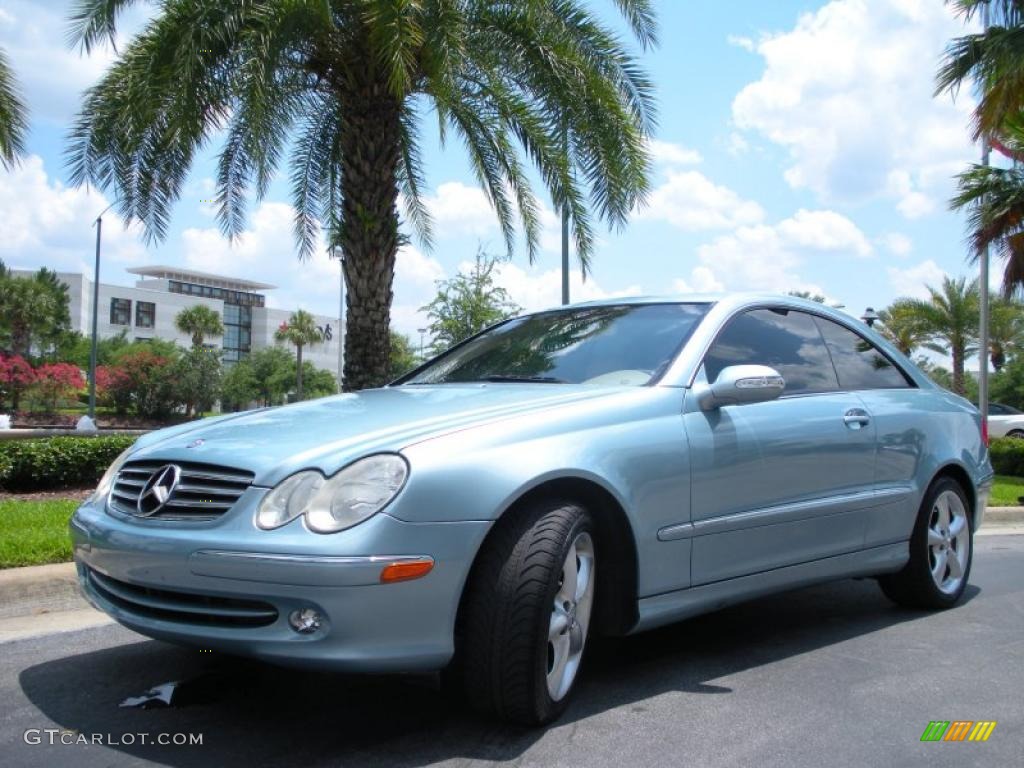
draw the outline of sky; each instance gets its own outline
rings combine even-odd
[[[652,195],[623,231],[602,231],[586,282],[575,268],[571,284],[573,301],[624,295],[743,290],[819,292],[857,317],[869,306],[879,309],[898,296],[926,296],[926,286],[975,269],[967,263],[963,216],[948,210],[955,174],[980,156],[967,131],[971,94],[933,96],[936,64],[948,39],[964,33],[963,25],[940,0],[731,1],[727,3],[662,1],[659,5],[661,46],[638,55],[657,87],[659,126],[651,144],[653,160]],[[115,54],[107,49],[85,56],[65,44],[70,2],[5,0],[0,5],[0,41],[17,73],[30,110],[29,155],[17,170],[0,173],[0,258],[9,266],[93,273],[94,219],[114,198],[108,193],[69,186],[62,153],[83,90],[98,79]],[[270,306],[337,314],[339,269],[324,253],[299,263],[293,239],[286,169],[262,202],[252,202],[245,234],[232,245],[221,236],[209,204],[218,140],[195,163],[166,241],[150,246],[111,213],[104,218],[102,281],[130,285],[136,280],[125,268],[162,263],[264,281],[279,286],[267,294]],[[420,310],[435,294],[436,283],[467,267],[479,246],[499,255],[506,251],[492,212],[456,140],[441,148],[435,134],[424,135],[428,203],[435,220],[435,244],[429,251],[414,241],[399,252],[392,325],[415,339],[426,322]],[[542,252],[531,266],[522,247],[499,269],[498,280],[526,310],[560,303],[560,221],[547,203]],[[152,7],[141,4],[121,18],[124,38],[142,26]],[[614,19],[606,0],[595,0],[599,12]]]

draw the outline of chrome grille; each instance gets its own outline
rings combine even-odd
[[[138,515],[138,500],[147,482],[155,474],[172,463],[180,469],[179,481],[162,507],[147,519],[204,521],[214,519],[228,511],[251,484],[254,478],[253,473],[237,469],[191,462],[172,462],[157,460],[127,462],[120,470],[113,485],[109,502],[112,509],[125,514]]]

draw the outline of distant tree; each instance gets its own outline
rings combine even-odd
[[[809,300],[818,303],[824,304],[827,302],[827,298],[820,294],[811,292],[811,291],[800,290],[798,291],[789,291],[788,295]]]
[[[390,363],[389,380],[393,381],[417,366],[421,361],[414,349],[410,340],[407,336],[391,329]]]
[[[199,304],[182,310],[175,316],[175,326],[181,332],[191,336],[193,348],[202,348],[206,337],[221,337],[224,333],[224,327],[219,313],[205,305]]]
[[[67,399],[83,389],[85,384],[81,371],[76,365],[68,363],[45,363],[37,368],[35,372],[35,381],[32,388],[35,396],[42,405],[47,413],[56,413],[60,401]]]
[[[179,389],[180,399],[184,402],[186,418],[191,418],[197,413],[203,413],[212,409],[220,394],[222,369],[219,351],[206,349],[201,346],[195,346],[180,356],[174,365],[171,372]]]
[[[154,419],[165,419],[176,411],[183,403],[180,389],[174,375],[176,364],[181,354],[181,349],[171,342],[155,339],[145,342],[135,343],[117,354],[114,364],[121,370],[126,378],[125,384],[130,394],[130,401],[135,412],[142,417]]]
[[[57,279],[56,274],[44,268],[31,276],[25,277],[15,276],[4,270],[0,277],[0,334],[3,338],[3,343],[13,352],[28,359],[36,348],[41,352],[58,341],[60,337],[70,326],[69,301],[67,287]]]
[[[939,353],[950,355],[952,363],[952,390],[961,396],[967,393],[964,374],[966,360],[977,352],[979,312],[979,292],[977,280],[969,282],[963,277],[954,279],[946,276],[940,289],[928,286],[930,297],[926,300],[908,300],[927,331],[930,340],[925,347]]]
[[[301,309],[294,312],[286,323],[282,324],[275,333],[275,340],[286,342],[296,347],[296,399],[303,400],[303,349],[307,346],[313,345],[323,340],[323,333],[317,325],[313,315]]]
[[[17,164],[19,156],[24,153],[25,141],[28,131],[27,108],[19,93],[18,86],[5,52],[0,48],[0,165],[8,170]]]
[[[439,353],[494,324],[518,314],[522,309],[513,302],[505,289],[496,285],[494,279],[494,272],[501,260],[480,250],[473,266],[468,272],[461,272],[451,279],[437,282],[438,292],[435,298],[423,308],[430,322],[429,329],[433,339],[432,350]]]
[[[878,313],[880,324],[876,328],[884,337],[905,355],[910,356],[918,349],[930,342],[931,332],[917,302],[910,299],[898,299]]]
[[[21,396],[35,382],[35,371],[25,359],[18,355],[0,355],[0,407],[10,400],[12,413],[19,409]]]
[[[265,406],[277,405],[283,402],[286,395],[295,380],[295,359],[287,350],[280,347],[267,347],[251,353],[249,357],[237,365],[250,365],[257,386],[255,399]]]
[[[1001,370],[1009,355],[1015,354],[1024,344],[1024,305],[1015,299],[999,298],[993,300],[990,307],[989,338],[989,356],[993,367],[997,372]]]
[[[221,404],[223,409],[236,411],[246,409],[259,398],[260,390],[252,364],[248,358],[229,366],[223,374],[221,386]]]
[[[316,368],[310,361],[303,362],[304,370],[303,375],[305,399],[316,399],[337,394],[338,390],[336,373],[329,370]]]
[[[117,415],[122,416],[127,414],[132,404],[132,378],[124,368],[114,365],[97,365],[96,372],[96,388],[97,400],[101,405],[114,408]]]
[[[1024,410],[1024,356],[1017,355],[1008,359],[1002,367],[990,378],[990,400]]]

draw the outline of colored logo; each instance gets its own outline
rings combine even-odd
[[[980,742],[987,741],[997,725],[997,721],[930,721],[920,739],[922,742],[951,741],[976,741]]]

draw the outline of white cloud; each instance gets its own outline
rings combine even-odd
[[[523,267],[510,261],[497,265],[494,276],[496,284],[508,291],[513,301],[527,311],[546,309],[560,305],[561,301],[561,269],[542,269],[535,267]],[[581,272],[577,269],[570,270],[570,298],[573,303],[616,297],[641,295],[641,288],[637,284],[619,290],[605,290],[591,275],[584,283]],[[472,264],[464,261],[459,267],[463,272],[472,268]]]
[[[426,196],[424,201],[433,218],[438,236],[463,235],[483,236],[496,233],[498,229],[498,223],[489,199],[482,189],[459,182],[448,182],[440,185],[434,195]]]
[[[869,241],[853,222],[839,214],[828,210],[814,211],[800,210],[794,216],[775,225],[744,226],[698,247],[697,254],[700,264],[693,269],[689,278],[676,280],[675,287],[681,291],[691,290],[700,291],[742,290],[778,292],[802,290],[826,294],[819,285],[805,281],[796,271],[809,259],[817,256],[837,254],[864,257],[872,252]]]
[[[903,269],[892,267],[887,268],[890,283],[896,295],[902,297],[925,298],[929,297],[928,286],[938,287],[947,273],[933,260],[929,259],[909,268]]]
[[[854,222],[842,215],[830,210],[810,211],[800,208],[793,217],[778,224],[778,230],[785,240],[798,247],[826,251],[846,251],[862,257],[872,255],[873,249],[867,239]]]
[[[784,176],[793,187],[810,189],[824,200],[861,200],[879,196],[895,199],[901,212],[910,219],[928,214],[948,193],[949,177],[977,154],[968,139],[967,124],[971,101],[965,90],[956,104],[947,96],[932,98],[936,62],[948,39],[965,31],[946,4],[924,0],[834,0],[815,12],[802,15],[792,31],[762,37],[755,47],[766,63],[761,79],[744,87],[733,102],[733,118],[739,129],[756,132],[789,150],[791,163]]]
[[[66,44],[68,3],[43,3],[26,0],[4,0],[4,23],[0,24],[0,46],[5,48],[28,102],[31,116],[64,123],[77,111],[81,91],[95,82],[114,59],[114,52],[104,45],[88,56],[81,55]],[[141,26],[153,9],[146,4],[139,4],[138,8],[130,9],[118,18],[118,44],[120,49]]]
[[[649,143],[649,150],[655,163],[664,166],[673,166],[699,164],[704,160],[698,151],[673,143],[652,139]]]
[[[913,249],[913,242],[907,235],[896,232],[892,232],[884,235],[879,239],[880,244],[888,250],[892,254],[901,257],[907,256]]]
[[[94,189],[67,187],[48,176],[41,157],[31,155],[17,168],[0,176],[0,256],[9,267],[35,268],[43,266],[62,271],[72,271],[92,275],[95,243],[95,229],[92,225],[96,218],[109,204],[108,199]],[[103,274],[109,274],[108,268],[139,263],[145,256],[137,225],[126,231],[121,220],[111,211],[103,216]]]
[[[640,220],[663,221],[686,231],[701,231],[730,228],[759,223],[764,219],[764,211],[758,203],[743,199],[735,192],[727,187],[715,184],[698,171],[670,171],[665,181],[652,191],[647,206],[638,210],[635,215]]]
[[[756,44],[752,38],[745,36],[731,34],[727,36],[727,42],[731,45],[738,47],[749,52],[754,52],[756,49]]]

